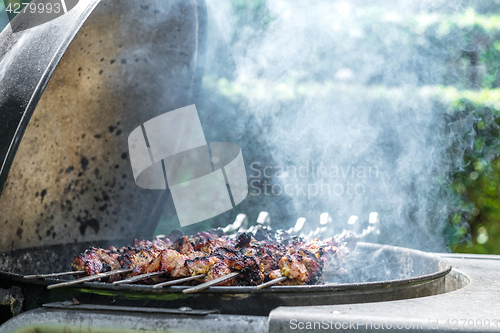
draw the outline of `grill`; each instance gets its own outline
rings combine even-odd
[[[191,294],[183,294],[184,286],[156,289],[151,286],[134,284],[115,285],[96,281],[49,290],[47,285],[72,280],[68,277],[37,279],[25,279],[25,274],[45,274],[67,270],[73,256],[91,246],[129,245],[131,235],[140,238],[151,237],[160,218],[175,210],[171,199],[165,192],[142,190],[135,185],[129,164],[125,136],[138,125],[166,111],[195,103],[202,76],[206,27],[204,2],[200,1],[177,1],[161,3],[157,1],[109,1],[82,0],[66,14],[34,28],[13,32],[9,27],[0,34],[0,164],[0,204],[2,231],[0,238],[0,297],[2,320],[15,316],[0,327],[0,331],[11,332],[31,328],[40,332],[79,331],[153,330],[239,332],[292,331],[308,322],[327,322],[334,326],[361,320],[373,326],[383,320],[395,325],[404,324],[408,313],[418,309],[412,318],[427,323],[431,332],[430,320],[461,319],[490,320],[489,329],[495,329],[489,311],[483,310],[470,315],[465,306],[453,304],[458,309],[456,313],[436,309],[457,299],[464,303],[470,290],[489,299],[495,310],[494,295],[486,292],[495,280],[482,277],[480,268],[484,263],[495,277],[500,271],[497,257],[433,254],[405,248],[370,243],[368,236],[347,258],[346,274],[341,276],[325,273],[322,284],[306,286],[274,286],[262,289],[254,287],[214,287]],[[15,20],[18,27],[37,18],[28,13],[18,15]],[[304,220],[299,220],[294,231],[299,232],[304,226]],[[322,226],[317,226],[316,235],[322,236]],[[448,328],[453,331],[455,322],[448,322]]]
[[[26,280],[21,275],[27,272],[27,264],[39,262],[47,262],[47,258],[53,258],[42,267],[32,267],[29,273],[39,273],[53,267],[64,269],[71,260],[71,252],[65,247],[68,257],[61,258],[61,246],[52,246],[41,249],[28,249],[4,253],[2,259],[2,269],[3,277],[21,282],[22,286],[37,289],[45,295],[42,300],[57,298],[62,301],[75,297],[79,302],[106,305],[112,304],[127,306],[149,306],[174,308],[187,307],[231,314],[245,314],[268,315],[271,310],[282,305],[314,305],[337,304],[391,300],[433,295],[446,292],[445,277],[451,268],[445,261],[436,256],[419,251],[367,243],[361,243],[348,261],[356,264],[349,266],[350,276],[330,282],[327,277],[322,285],[292,286],[275,286],[260,290],[255,287],[214,287],[192,294],[183,294],[184,286],[173,286],[161,289],[155,289],[150,285],[139,285],[131,284],[117,285],[101,282],[86,282],[82,284],[58,290],[46,290],[46,286],[64,280],[54,279]],[[368,258],[377,264],[371,264],[361,258]],[[28,299],[28,304],[37,301]],[[34,306],[44,305],[39,303]]]
[[[102,323],[91,327],[99,331],[110,325],[122,325],[129,316],[151,319],[150,324],[174,317],[175,325],[186,325],[186,320],[209,320],[208,327],[219,330],[238,331],[234,328],[212,327],[218,323],[213,317],[244,321],[238,329],[247,330],[249,325],[258,331],[265,331],[268,325],[260,321],[283,307],[354,304],[412,299],[434,295],[444,294],[467,285],[469,277],[457,271],[451,271],[451,266],[437,255],[409,249],[377,244],[360,242],[354,250],[346,256],[345,275],[331,274],[326,267],[320,285],[288,286],[273,286],[262,290],[255,287],[225,287],[213,286],[205,290],[190,294],[184,294],[185,286],[172,286],[156,290],[150,285],[123,284],[119,285],[102,282],[87,282],[58,289],[47,289],[48,285],[72,280],[67,277],[36,279],[25,279],[24,274],[45,274],[65,270],[73,255],[90,246],[107,246],[110,242],[97,244],[93,242],[38,247],[4,252],[1,257],[0,274],[3,284],[10,287],[11,297],[27,312],[12,319],[6,325],[23,327],[26,320],[38,323],[44,316],[51,323],[57,322],[67,328],[75,325],[60,317],[107,315]],[[300,220],[295,229],[304,228],[304,221]],[[241,225],[242,217],[238,216],[235,224]],[[364,230],[376,230],[373,225]],[[275,324],[283,324],[283,318]]]

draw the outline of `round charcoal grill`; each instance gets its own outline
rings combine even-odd
[[[372,302],[393,300],[434,295],[447,291],[445,278],[451,269],[450,265],[436,255],[409,249],[369,243],[360,243],[354,252],[348,255],[341,274],[337,270],[326,267],[319,285],[289,286],[276,286],[258,290],[254,287],[211,287],[206,290],[191,294],[183,294],[182,290],[189,287],[181,286],[173,286],[161,289],[154,289],[149,285],[140,285],[132,284],[118,285],[102,282],[88,282],[70,287],[51,290],[46,289],[47,285],[64,281],[63,279],[49,279],[27,280],[22,278],[23,274],[42,274],[67,270],[73,255],[91,245],[90,243],[67,246],[49,246],[41,248],[20,250],[4,253],[1,258],[0,275],[5,281],[36,292],[41,298],[28,300],[35,308],[50,300],[66,300],[76,298],[81,303],[122,306],[152,306],[162,308],[188,307],[199,310],[213,310],[223,313],[238,314],[266,315],[277,306],[320,305]]]

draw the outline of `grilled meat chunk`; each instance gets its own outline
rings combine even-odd
[[[311,284],[315,283],[321,274],[323,266],[322,264],[315,255],[308,251],[303,249],[298,249],[286,255],[279,261],[278,265],[281,271],[281,275],[288,277],[299,284]]]
[[[221,247],[224,247],[234,249],[234,243],[227,239],[221,238],[217,238],[219,239],[210,239],[197,242],[194,246],[194,250],[204,252],[209,254],[210,253]]]
[[[279,283],[284,285],[311,284],[318,282],[326,263],[335,263],[337,267],[342,262],[341,255],[350,251],[355,247],[356,238],[349,235],[328,239],[322,242],[317,239],[307,240],[300,237],[280,237],[271,235],[269,230],[261,228],[265,235],[261,235],[258,242],[253,236],[257,233],[243,233],[236,236],[221,236],[215,232],[202,232],[192,237],[182,236],[173,243],[169,239],[135,240],[133,247],[123,247],[119,249],[112,247],[108,250],[92,247],[74,258],[71,264],[73,270],[84,271],[89,275],[125,268],[132,268],[132,272],[125,275],[114,275],[106,279],[110,282],[125,277],[160,271],[166,275],[150,278],[149,283],[169,277],[174,279],[202,274],[206,274],[205,278],[189,283],[198,283],[212,280],[232,272],[240,272],[238,276],[219,285],[257,285],[281,277],[289,278]]]
[[[189,259],[185,260],[185,265],[188,269],[190,275],[192,276],[201,274],[205,274],[209,271],[211,266],[213,266],[216,262],[221,261],[221,259],[215,256],[209,256],[205,257],[201,257],[193,259]]]
[[[220,256],[214,255],[203,257],[199,257],[194,259],[190,259],[186,260],[185,264],[188,269],[191,276],[202,274],[206,274],[206,277],[202,280],[205,282],[211,281],[227,274],[231,273],[231,270],[226,263]],[[224,281],[216,285],[223,286],[228,286],[234,284],[234,279],[230,279],[232,280]]]
[[[71,264],[72,269],[76,271],[86,271],[88,275],[94,275],[102,272],[103,267],[103,263],[96,252],[96,248],[92,248],[87,250],[83,253],[75,257],[74,258]]]
[[[154,248],[155,250],[159,250],[168,249],[173,243],[167,238],[163,239],[154,239],[153,241],[145,240],[141,240],[135,239],[134,242],[134,247]]]
[[[206,282],[214,280],[230,273],[231,273],[231,271],[224,261],[219,258],[215,257],[216,259],[212,265],[210,267],[205,278],[204,277],[204,282]],[[222,282],[216,285],[219,286],[228,286],[235,285],[235,280],[234,278]]]
[[[71,266],[73,270],[82,270],[86,271],[88,275],[93,275],[113,270],[120,269],[122,266],[119,260],[119,253],[111,249],[107,250],[99,248],[92,248],[87,250],[82,254],[78,256],[74,257],[73,261]],[[121,275],[113,275],[105,279],[109,282],[112,282],[121,278]]]
[[[131,259],[132,264],[131,268],[133,268],[134,275],[145,274],[155,270],[148,269],[150,265],[154,262],[158,254],[153,251],[149,250],[141,250],[134,255]],[[157,268],[159,268],[160,264],[159,262],[156,262]]]
[[[276,269],[276,270],[271,271],[268,276],[269,280],[274,280],[274,279],[282,277],[281,271],[280,269]]]
[[[186,236],[181,236],[173,245],[173,249],[177,251],[181,254],[187,254],[194,251],[193,245],[191,243],[188,237]]]

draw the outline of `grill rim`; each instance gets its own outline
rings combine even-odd
[[[205,294],[256,294],[279,293],[302,293],[325,292],[355,291],[383,289],[401,287],[428,282],[444,277],[451,271],[452,267],[448,262],[435,253],[430,253],[418,250],[401,247],[371,243],[359,242],[358,247],[374,251],[382,249],[386,249],[404,254],[418,255],[423,258],[435,262],[440,269],[431,273],[407,278],[368,282],[348,283],[329,283],[314,285],[274,286],[268,288],[258,289],[254,286],[214,286],[199,292]],[[93,281],[95,282],[85,282],[74,286],[71,288],[123,292],[147,292],[157,294],[181,294],[184,289],[191,288],[188,286],[172,286],[165,288],[153,289],[152,285],[125,284],[119,285],[114,285],[110,283]],[[24,279],[23,275],[0,270],[0,276],[4,276],[14,280],[26,283],[47,286],[54,283],[65,282],[70,280],[58,278],[34,279]],[[16,250],[1,254],[15,254]],[[23,249],[23,251],[28,251],[31,249]]]
[[[267,316],[274,309],[281,306],[312,306],[390,301],[437,295],[447,292],[446,286],[453,274],[446,274],[451,266],[437,254],[429,253],[416,250],[372,243],[359,243],[360,247],[366,246],[375,250],[386,249],[399,251],[393,259],[401,265],[411,262],[420,268],[427,263],[435,268],[434,276],[427,274],[405,280],[389,280],[377,283],[373,282],[331,285],[293,286],[279,286],[258,290],[254,287],[213,287],[197,293],[183,294],[182,290],[189,287],[172,287],[158,290],[138,285],[114,285],[110,283],[97,282],[47,290],[47,284],[64,280],[60,279],[39,280],[35,279],[24,279],[19,270],[29,266],[23,259],[29,258],[39,264],[36,259],[44,257],[43,248],[34,248],[29,251],[40,251],[31,257],[25,248],[19,251],[16,273],[1,271],[12,267],[8,258],[1,259],[8,253],[0,253],[0,283],[6,286],[19,286],[26,297],[23,307],[24,311],[35,309],[46,303],[57,301],[67,301],[75,298],[82,304],[93,304],[150,307],[171,308],[187,307],[203,310],[217,310],[224,314],[252,315]],[[77,253],[74,249],[82,249],[77,245],[89,247],[89,242],[78,244],[66,244],[63,248],[67,255]],[[408,251],[414,256],[408,260],[404,257],[398,257],[402,252]],[[60,263],[69,264],[68,258],[55,257],[60,268]],[[53,246],[45,246],[53,250],[60,249],[51,255],[61,255],[61,249]],[[382,259],[387,261],[395,253],[388,252]],[[43,271],[46,266],[33,266]],[[431,263],[415,255],[433,260]],[[425,266],[421,273],[427,273]],[[441,266],[437,267],[438,262]]]

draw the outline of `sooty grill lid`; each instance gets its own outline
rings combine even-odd
[[[44,245],[141,237],[151,237],[159,220],[165,213],[176,214],[168,191],[143,190],[135,185],[128,155],[128,133],[149,119],[174,109],[195,103],[202,74],[201,60],[204,48],[205,10],[203,1],[184,1],[82,0],[66,14],[46,23],[23,31],[13,32],[9,26],[0,34],[0,191],[0,206],[2,230],[0,237],[0,251]],[[26,19],[21,13],[14,20]]]
[[[17,147],[31,116],[50,77],[65,51],[73,38],[100,0],[91,1],[80,1],[78,5],[66,14],[57,19],[41,25],[35,28],[14,32],[9,23],[0,35],[0,110],[3,110],[0,114],[0,194],[5,181]],[[18,22],[33,18],[29,15],[20,13],[14,20]]]

